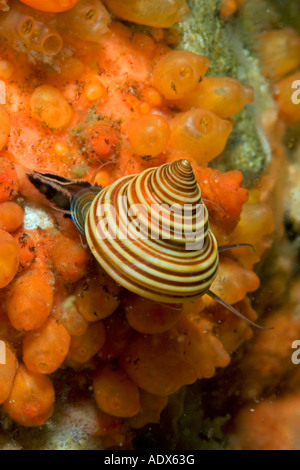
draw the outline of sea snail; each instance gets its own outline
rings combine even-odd
[[[118,283],[127,289],[151,300],[172,304],[192,300],[207,293],[240,317],[257,327],[262,328],[249,320],[209,290],[218,272],[219,252],[234,246],[218,247],[216,239],[209,228],[208,211],[201,198],[201,190],[188,160],[180,160],[154,168],[150,168],[137,175],[124,176],[106,188],[86,187],[86,183],[77,185],[77,192],[70,196],[71,201],[70,210],[72,218],[79,230],[85,234],[90,250],[103,269]],[[76,182],[71,183],[60,177],[56,178],[53,184],[62,186],[65,198],[69,188],[76,189]],[[46,185],[45,176],[36,173],[29,178],[37,187],[39,179]],[[47,174],[46,178],[51,179],[51,175]]]

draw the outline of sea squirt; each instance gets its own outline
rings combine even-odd
[[[118,17],[125,20],[140,24],[157,27],[168,28],[172,26],[177,22],[183,20],[185,16],[189,13],[189,9],[185,1],[186,0],[161,0],[157,1],[149,0],[105,0],[105,2],[111,12]]]

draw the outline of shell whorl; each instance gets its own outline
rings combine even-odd
[[[88,187],[90,188],[85,188],[78,192],[73,198],[71,202],[70,210],[72,219],[74,223],[82,234],[86,233],[85,232],[85,222],[88,212],[93,201],[96,195],[100,192],[102,188],[98,187]]]
[[[189,162],[185,160],[180,160],[173,163],[163,165],[157,168],[150,168],[139,174],[123,177],[99,193],[92,203],[86,219],[85,232],[91,251],[104,270],[116,281],[127,289],[147,298],[161,302],[178,303],[198,297],[208,290],[217,273],[218,267],[218,249],[215,237],[209,230],[208,212],[201,199],[201,191]]]

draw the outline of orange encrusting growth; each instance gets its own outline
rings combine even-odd
[[[52,256],[55,267],[64,280],[68,281],[75,282],[81,279],[87,271],[87,267],[89,260],[89,252],[79,244],[77,240],[72,239],[61,234],[59,234],[55,241],[52,252]]]
[[[3,104],[0,104],[0,150],[2,150],[6,144],[8,140],[10,131],[10,118],[8,112],[6,108]]]
[[[245,0],[222,0],[221,6],[220,9],[220,16],[226,18],[232,16],[237,11],[239,7],[243,5],[244,1]]]
[[[155,395],[146,392],[142,390],[139,391],[140,405],[140,409],[139,413],[130,419],[130,425],[135,429],[140,429],[145,425],[149,423],[159,423],[160,415],[162,411],[166,406],[168,402],[168,397]]]
[[[13,279],[18,269],[19,265],[19,255],[20,249],[18,245],[10,234],[4,230],[0,230],[0,288],[7,286]]]
[[[93,386],[95,398],[101,410],[113,416],[120,417],[131,417],[137,414],[140,410],[139,393],[136,385],[127,375],[123,370],[116,366],[112,365],[106,365],[97,372],[93,382]]]
[[[15,241],[19,246],[19,264],[18,271],[20,272],[29,268],[33,262],[35,258],[36,254],[36,248],[35,243],[32,237],[29,232],[25,231],[21,228],[12,234]]]
[[[165,305],[157,303],[134,294],[126,297],[125,313],[128,323],[133,329],[141,333],[152,334],[161,333],[169,329],[176,324],[177,321],[182,312],[182,305]]]
[[[55,13],[64,11],[69,9],[73,7],[79,1],[77,0],[21,0],[22,2],[23,3],[27,5],[42,11]]]
[[[64,326],[57,323],[57,321],[53,318],[49,318],[40,328],[29,333],[25,337],[23,343],[23,359],[27,368],[33,372],[44,374],[50,374],[59,368],[63,362],[68,352],[70,344],[70,335]]]
[[[46,375],[34,373],[30,371],[22,364],[17,370],[13,386],[9,396],[3,405],[5,411],[13,420],[22,426],[28,427],[33,426],[42,426],[48,418],[52,415],[54,407],[54,389],[51,380]]]
[[[157,27],[168,28],[174,25],[177,21],[181,21],[190,12],[185,0],[162,0],[158,3],[156,3],[151,0],[139,0],[139,3],[135,0],[128,0],[125,2],[122,0],[103,0],[113,14],[120,18],[140,24]]]
[[[72,108],[58,89],[48,85],[42,85],[37,87],[31,96],[30,103],[31,114],[33,118],[43,123],[52,129],[57,130],[61,129],[69,125],[72,117]]]
[[[241,172],[237,170],[224,173],[218,171],[210,168],[204,168],[199,166],[195,172],[197,179],[202,191],[202,196],[212,216],[225,225],[230,223],[232,226],[238,222],[243,206],[248,200],[249,195],[247,190],[241,186],[243,176]]]
[[[132,330],[128,324],[124,316],[122,311],[118,311],[104,319],[103,323],[105,327],[105,341],[103,346],[98,354],[99,359],[103,361],[109,361],[114,360],[122,355],[126,350],[130,342],[132,335]]]
[[[233,126],[230,121],[221,119],[215,114],[210,111],[203,109],[195,109],[179,114],[173,119],[172,126],[170,145],[174,150],[186,152],[200,164],[206,164],[221,154],[225,147],[228,138],[232,131]]]
[[[223,151],[234,125],[231,118],[253,100],[253,89],[229,77],[206,77],[210,58],[187,51],[170,50],[179,39],[177,33],[161,29],[182,19],[188,11],[185,0],[140,1],[136,13],[130,9],[131,1],[108,0],[104,2],[111,10],[112,18],[99,0],[52,1],[24,0],[25,4],[53,12],[69,8],[67,12],[51,17],[61,34],[65,49],[55,59],[35,54],[38,67],[32,64],[25,53],[16,56],[9,43],[1,48],[0,75],[7,87],[7,105],[0,107],[0,271],[0,336],[7,344],[7,365],[0,365],[0,403],[4,402],[3,409],[20,426],[41,426],[53,414],[54,390],[49,375],[61,368],[62,383],[65,367],[75,397],[86,387],[97,413],[97,435],[104,447],[131,446],[132,430],[158,421],[170,395],[201,378],[213,377],[216,367],[226,367],[234,350],[251,335],[250,327],[205,297],[183,305],[159,304],[127,292],[99,269],[68,214],[53,209],[53,203],[29,181],[26,170],[57,174],[57,178],[80,179],[106,186],[125,175],[134,174],[170,161],[185,159],[190,160],[201,188],[219,244],[236,241],[253,243],[258,250],[254,255],[249,248],[239,250],[234,261],[231,253],[220,259],[220,272],[215,282],[216,292],[228,302],[239,305],[245,315],[254,320],[255,314],[245,300],[247,293],[256,290],[260,281],[251,269],[265,249],[265,235],[269,236],[273,228],[272,214],[268,204],[248,204],[248,191],[242,187],[242,174],[238,171],[222,173],[205,166]],[[43,208],[51,218],[50,228],[28,228],[32,206]],[[156,26],[145,33],[115,20],[133,12],[135,21]],[[42,14],[32,9],[34,20],[42,21]],[[95,30],[90,26],[96,16]],[[247,214],[253,223],[248,227]]]
[[[14,379],[18,364],[16,356],[9,345],[6,341],[1,340],[1,348],[4,344],[5,351],[4,352],[5,358],[2,357],[2,348],[1,350],[0,373],[0,404],[7,400],[8,397],[12,388]]]
[[[252,271],[241,266],[235,261],[229,258],[222,258],[220,262],[219,271],[217,277],[211,287],[212,291],[230,305],[232,305],[244,299],[247,293],[257,290],[260,284],[258,276]],[[207,306],[215,303],[215,301],[208,296],[204,296],[203,299],[204,305]]]
[[[134,153],[141,156],[150,156],[154,157],[156,156],[165,150],[168,144],[170,135],[170,128],[168,122],[161,116],[148,114],[150,115],[143,116],[136,120],[133,120],[127,123],[129,141],[131,145],[133,152]]]
[[[210,63],[206,57],[187,51],[180,51],[178,50],[170,52],[162,57],[155,66],[153,73],[152,80],[154,86],[167,100],[178,99],[183,97],[194,89],[195,89],[199,81],[206,73]]]
[[[89,126],[85,130],[86,154],[89,160],[90,160],[94,163],[104,160],[110,160],[113,156],[113,155],[119,151],[120,143],[120,138],[118,129],[114,128],[109,121],[104,120]]]
[[[260,36],[260,51],[262,63],[265,75],[275,81],[294,71],[300,64],[300,37],[292,28],[282,28],[284,29],[273,30],[265,32]]]
[[[17,177],[17,173],[14,165],[12,161],[7,157],[1,156],[0,159],[0,202],[2,202],[13,199],[16,195],[19,189],[19,182]]]
[[[37,269],[34,269],[23,274],[10,285],[7,302],[8,315],[11,322],[15,329],[20,330],[33,330],[41,327],[51,313],[53,302],[53,288],[51,284],[52,278],[46,273],[44,273]],[[23,295],[26,291],[26,296]]]
[[[88,328],[85,331],[81,336],[72,336],[68,355],[68,359],[75,363],[82,364],[86,363],[100,351],[105,342],[105,329],[103,324],[100,320],[96,323],[89,324]]]
[[[239,81],[228,77],[209,77],[203,79],[194,90],[181,99],[179,100],[174,100],[174,105],[185,111],[191,108],[202,108],[213,112],[223,119],[229,118],[240,112],[247,104],[253,102],[254,98],[254,92],[252,87],[242,85]]]
[[[67,297],[65,301],[58,305],[54,309],[54,316],[59,323],[62,324],[71,336],[82,336],[88,327],[88,322],[81,316],[75,303],[76,298],[73,294],[73,296]]]
[[[24,217],[24,212],[22,208],[17,204],[11,201],[0,203],[0,229],[5,230],[9,232],[13,232],[19,228],[22,225]]]
[[[88,72],[90,73],[83,74],[80,78],[80,82],[81,80],[84,84],[84,93],[86,97],[89,101],[96,101],[100,99],[104,98],[105,94],[106,94],[106,90],[100,79],[99,75],[94,73]]]
[[[196,379],[194,366],[187,361],[184,356],[179,339],[179,334],[176,330],[172,330],[158,335],[147,335],[135,334],[127,350],[120,359],[120,363],[122,367],[133,381],[143,390],[156,395],[168,395],[174,393],[185,384],[192,384]]]
[[[100,272],[91,277],[87,278],[79,284],[75,292],[76,298],[75,302],[79,312],[86,321],[93,322],[104,319],[110,315],[116,310],[120,303],[120,295],[121,289],[116,284],[116,283],[107,276]]]

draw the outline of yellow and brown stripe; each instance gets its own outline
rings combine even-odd
[[[178,303],[198,297],[208,290],[217,273],[218,267],[218,249],[216,239],[209,229],[207,210],[201,199],[201,191],[188,160],[181,160],[176,162],[149,169],[138,175],[124,177],[105,189],[94,199],[87,217],[85,230],[88,243],[93,254],[105,271],[117,282],[124,287],[144,297],[163,302]],[[197,234],[197,239],[189,237],[192,232]],[[187,204],[189,209],[185,211]]]

